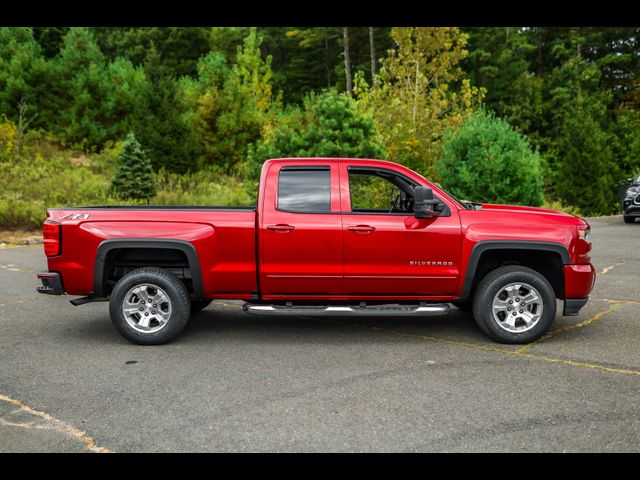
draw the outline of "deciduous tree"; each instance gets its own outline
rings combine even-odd
[[[365,107],[372,112],[377,122],[381,140],[391,160],[397,161],[428,175],[432,174],[442,137],[448,131],[458,127],[471,112],[474,104],[482,98],[482,92],[472,86],[459,66],[467,54],[466,46],[467,36],[455,28],[402,27],[392,29],[391,35],[397,45],[397,51],[391,52],[389,57],[382,61],[377,86],[369,90],[359,89],[359,97]]]

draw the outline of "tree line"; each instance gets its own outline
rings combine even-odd
[[[384,158],[408,165],[469,200],[540,204],[544,199],[579,208],[584,214],[607,214],[616,211],[616,184],[640,168],[639,28],[475,27],[348,27],[80,28],[0,28],[0,112],[18,147],[25,130],[44,131],[64,148],[96,153],[133,132],[155,169],[182,174],[208,168],[254,181],[263,160],[276,156],[359,156]]]

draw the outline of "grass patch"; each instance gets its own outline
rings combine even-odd
[[[46,208],[79,206],[147,204],[130,200],[123,200],[114,196],[110,190],[111,180],[117,167],[119,145],[110,145],[101,152],[89,155],[63,149],[53,143],[34,135],[18,155],[13,151],[0,154],[0,228],[39,228],[46,217]],[[237,178],[209,170],[205,170],[183,175],[161,171],[154,175],[158,194],[148,203],[154,205],[209,205],[213,206],[254,205],[257,189],[255,183],[246,183]]]

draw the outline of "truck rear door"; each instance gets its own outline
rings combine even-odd
[[[264,179],[265,183],[264,197],[259,218],[259,228],[260,290],[264,299],[291,299],[295,296],[309,296],[316,297],[342,294],[343,258],[342,231],[340,208],[338,162],[288,162],[272,162]]]

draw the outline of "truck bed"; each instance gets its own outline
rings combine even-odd
[[[232,298],[249,299],[254,298],[257,288],[256,261],[256,208],[249,206],[228,207],[200,206],[91,206],[89,207],[53,208],[47,210],[48,219],[62,224],[62,255],[49,258],[50,271],[66,271],[64,279],[66,292],[75,295],[86,295],[96,292],[94,269],[102,242],[109,242],[112,249],[119,241],[134,240],[147,240],[143,248],[160,247],[170,241],[187,242],[193,246],[199,263],[192,268],[200,268],[203,292],[207,298]]]

